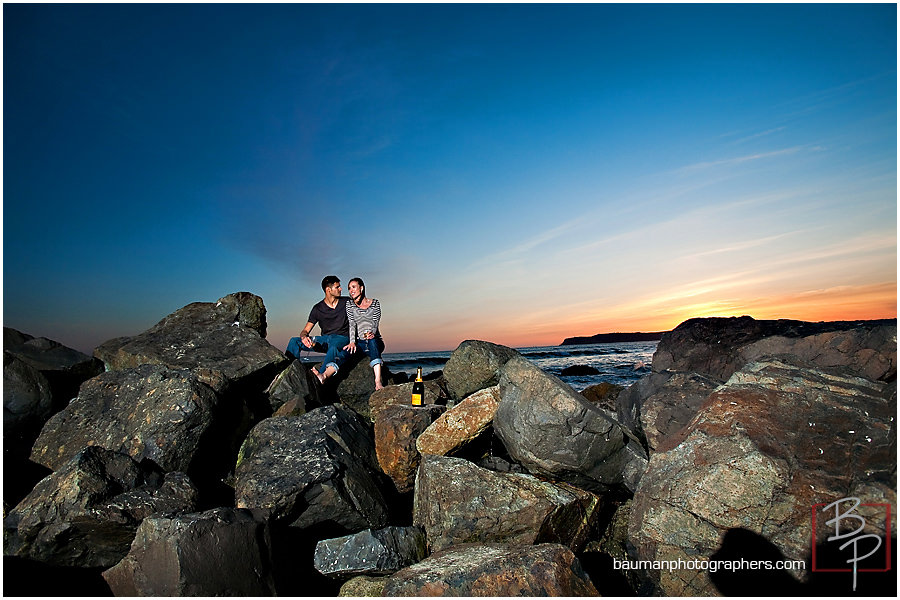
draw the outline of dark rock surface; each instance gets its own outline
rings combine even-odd
[[[596,375],[600,374],[600,371],[589,365],[573,365],[563,369],[560,373],[560,376],[575,376]]]
[[[509,359],[520,355],[516,350],[489,342],[477,340],[466,340],[461,343],[451,354],[443,370],[443,376],[447,383],[448,390],[453,400],[458,401],[481,389],[495,385],[499,382],[500,369]]]
[[[52,469],[57,469],[85,447],[95,445],[126,454],[139,461],[146,459],[153,461],[165,471],[183,471],[193,475],[192,467],[204,444],[218,444],[210,437],[219,406],[219,397],[189,370],[174,370],[158,365],[143,365],[136,368],[105,373],[84,383],[78,397],[47,422],[33,448],[31,459]],[[208,448],[208,454],[221,453],[221,447]]]
[[[199,302],[190,304],[172,313],[148,330],[133,337],[110,340],[95,350],[95,356],[103,361],[109,370],[122,370],[145,364],[159,364],[174,369],[189,369],[195,371],[202,381],[220,392],[251,385],[266,386],[288,361],[284,354],[265,341],[265,308],[261,298],[245,291],[223,297],[217,303]]]
[[[338,404],[313,410],[300,417],[270,417],[256,425],[246,439],[240,451],[235,472],[235,495],[237,507],[266,509],[276,522],[300,528],[332,523],[344,529],[343,533],[387,526],[388,508],[382,490],[390,485],[379,470],[370,426],[362,417]]]
[[[501,401],[494,420],[494,428],[511,456],[530,470],[596,492],[626,492],[635,488],[647,464],[646,454],[640,444],[621,426],[559,379],[542,371],[522,357],[514,357],[503,366],[500,379]]]
[[[423,527],[427,536],[429,549],[434,552],[459,544],[491,542],[524,545],[546,542],[555,542],[577,549],[583,544],[593,525],[599,503],[598,496],[570,486],[542,481],[530,475],[510,473],[498,473],[481,468],[464,459],[450,457],[426,455],[422,460],[415,490],[414,523]]]
[[[320,572],[331,577],[348,578],[357,575],[387,575],[423,560],[427,556],[425,532],[419,527],[401,527],[391,526],[375,530],[370,529],[355,534],[320,541],[317,545],[314,558],[315,568]]]
[[[11,353],[4,351],[3,392],[4,407],[3,416],[4,447],[7,451],[19,456],[27,454],[44,424],[53,413],[53,402],[50,383],[40,371]]]
[[[408,492],[413,489],[420,460],[420,454],[416,446],[417,438],[446,410],[444,406],[436,405],[413,406],[399,405],[388,406],[379,413],[374,425],[374,435],[376,455],[382,471],[390,477],[399,492]]]
[[[103,372],[104,368],[101,361],[47,338],[36,338],[4,326],[4,351],[12,354],[42,373],[51,385],[54,412],[65,406],[71,398],[75,397],[82,382]]]
[[[56,565],[84,567],[109,567],[124,557],[139,525],[144,518],[157,511],[190,511],[196,508],[198,492],[188,477],[182,473],[163,474],[157,470],[139,464],[126,455],[94,446],[84,449],[56,471],[37,484],[32,492],[4,518],[4,554],[29,558]]]
[[[218,508],[209,511],[171,516],[159,514],[147,518],[141,523],[127,556],[102,574],[116,596],[271,596],[275,594],[275,585],[271,570],[272,561],[270,535],[265,521],[252,511]]]
[[[299,416],[310,410],[321,406],[325,403],[319,398],[320,386],[308,367],[295,359],[288,367],[278,374],[266,390],[266,394],[273,413],[279,414],[279,410],[289,411],[294,416]]]
[[[451,548],[433,555],[421,562],[396,573],[387,580],[383,590],[384,596],[492,596],[499,597],[522,596],[598,596],[597,590],[582,568],[578,560],[568,548],[555,544],[542,544],[534,546],[510,547],[499,545],[473,545]]]

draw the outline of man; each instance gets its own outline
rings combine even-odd
[[[299,337],[291,337],[286,352],[289,357],[298,358],[303,348],[326,354],[321,365],[317,371],[314,367],[312,371],[320,383],[324,383],[327,379],[337,373],[340,367],[348,359],[345,347],[349,345],[349,323],[347,315],[347,297],[341,297],[341,285],[338,277],[329,274],[322,281],[322,288],[325,294],[325,298],[313,306],[308,317],[308,322]],[[322,331],[320,336],[310,337],[310,332],[317,323]]]

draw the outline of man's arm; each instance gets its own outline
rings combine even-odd
[[[308,348],[312,348],[313,342],[309,335],[311,331],[314,326],[314,323],[308,322],[302,331],[300,335],[302,344]]]

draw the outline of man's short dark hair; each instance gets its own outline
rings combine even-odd
[[[329,287],[333,286],[335,283],[339,283],[341,281],[337,276],[331,275],[324,277],[322,281],[322,286],[323,292]]]

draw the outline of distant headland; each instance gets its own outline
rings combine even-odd
[[[606,333],[596,334],[592,336],[583,336],[566,338],[560,345],[578,345],[602,343],[632,342],[637,341],[659,341],[665,332],[653,332],[651,333],[637,332],[631,333]]]

